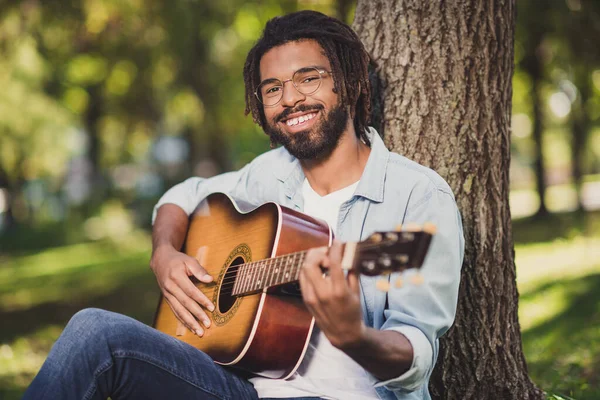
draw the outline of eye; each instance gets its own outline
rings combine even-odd
[[[309,76],[305,78],[301,81],[301,84],[305,84],[310,83],[316,80],[318,80],[321,78],[318,76]]]
[[[281,90],[281,86],[273,86],[264,89],[264,94],[267,95],[271,95],[276,94]]]

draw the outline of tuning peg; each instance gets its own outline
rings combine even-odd
[[[376,284],[377,289],[384,292],[388,292],[390,289],[390,284],[388,280],[384,279],[381,279],[377,281]]]
[[[398,240],[398,234],[395,232],[387,232],[385,235],[385,237],[387,240],[396,241]]]
[[[395,282],[395,287],[397,288],[401,288],[403,286],[404,282],[401,276],[398,276],[398,277]]]
[[[371,236],[371,240],[377,243],[381,242],[383,239],[383,237],[381,233],[375,233]]]
[[[416,286],[421,286],[419,285],[423,284],[424,280],[423,276],[419,273],[417,273],[411,277],[411,283]]]
[[[417,232],[422,230],[420,225],[416,223],[412,222],[408,223],[403,226],[403,231],[413,232]]]
[[[437,228],[436,225],[431,222],[427,222],[423,224],[423,231],[429,234],[433,235],[437,232]]]

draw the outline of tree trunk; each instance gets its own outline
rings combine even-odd
[[[542,22],[547,12],[547,4],[533,4],[529,2],[523,5],[523,13],[529,16],[526,20],[528,24],[525,43],[524,56],[522,62],[523,68],[530,77],[532,82],[531,89],[529,94],[532,105],[532,134],[535,147],[535,152],[534,169],[536,180],[536,188],[540,203],[539,207],[536,213],[536,217],[541,218],[547,216],[548,212],[545,199],[546,187],[546,171],[543,153],[543,117],[541,87],[543,76],[543,63],[542,42],[546,28]]]
[[[358,0],[354,25],[374,60],[380,88],[377,101],[382,104],[382,133],[389,148],[434,169],[446,179],[454,191],[463,219],[466,246],[456,323],[442,341],[442,348],[430,387],[433,398],[449,399],[542,399],[544,394],[529,380],[521,342],[509,202],[510,129],[515,11],[515,0],[496,1],[460,0],[445,2],[414,0],[392,1]]]
[[[571,122],[572,138],[571,149],[572,161],[571,159],[573,183],[575,187],[577,200],[577,211],[585,211],[582,189],[583,187],[584,162],[585,154],[585,146],[590,128],[590,120],[587,114],[586,104],[590,96],[590,85],[589,78],[590,72],[587,67],[583,67],[575,79],[575,83],[578,89],[579,93],[578,97],[574,103],[571,113]]]

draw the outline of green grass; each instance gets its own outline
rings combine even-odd
[[[0,319],[2,326],[0,333],[0,398],[6,400],[19,398],[43,362],[51,347],[72,315],[82,308],[97,307],[125,314],[147,323],[151,323],[159,293],[153,275],[148,268],[150,239],[146,234],[138,233],[129,236],[129,240],[117,242],[101,241],[51,248],[36,252],[24,253],[17,256],[3,255],[0,272]]]
[[[544,390],[561,398],[583,400],[600,399],[600,291],[600,213],[554,215],[544,220],[531,219],[518,221],[513,224],[515,243],[518,288],[520,292],[519,315],[522,332],[523,346],[531,378]]]
[[[146,234],[138,233],[117,242],[101,241],[38,249],[31,245],[12,254],[0,256],[0,398],[8,400],[19,398],[43,362],[50,348],[71,316],[80,309],[87,307],[99,307],[128,315],[150,324],[156,306],[158,291],[154,278],[148,267],[150,239]],[[519,311],[525,352],[531,378],[554,400],[583,400],[600,399],[600,240],[600,213],[576,214],[551,215],[545,220],[526,219],[515,221],[513,228],[515,242],[518,286],[521,294]]]

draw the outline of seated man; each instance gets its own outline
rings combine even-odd
[[[317,322],[306,353],[297,371],[288,380],[239,376],[235,371],[216,364],[205,353],[130,318],[101,310],[84,310],[73,316],[24,398],[94,399],[150,398],[247,399],[268,398],[429,399],[428,382],[439,352],[439,339],[454,321],[463,252],[462,223],[450,187],[435,172],[387,150],[377,133],[366,125],[370,110],[369,57],[355,32],[344,23],[316,12],[303,11],[270,20],[244,63],[247,111],[279,148],[263,154],[239,171],[208,179],[192,178],[172,188],[161,199],[155,209],[151,266],[164,296],[179,320],[200,337],[212,324],[204,309],[212,310],[215,306],[190,281],[191,274],[204,283],[212,280],[197,260],[180,252],[188,227],[188,216],[210,193],[223,192],[254,206],[271,201],[327,221],[340,241],[361,241],[377,230],[393,230],[398,223],[432,221],[438,228],[422,270],[424,282],[421,286],[406,285],[388,293],[376,290],[374,278],[339,275],[340,246],[334,245],[329,252],[311,250],[300,275],[303,300]],[[330,268],[331,278],[321,273],[322,266]]]

